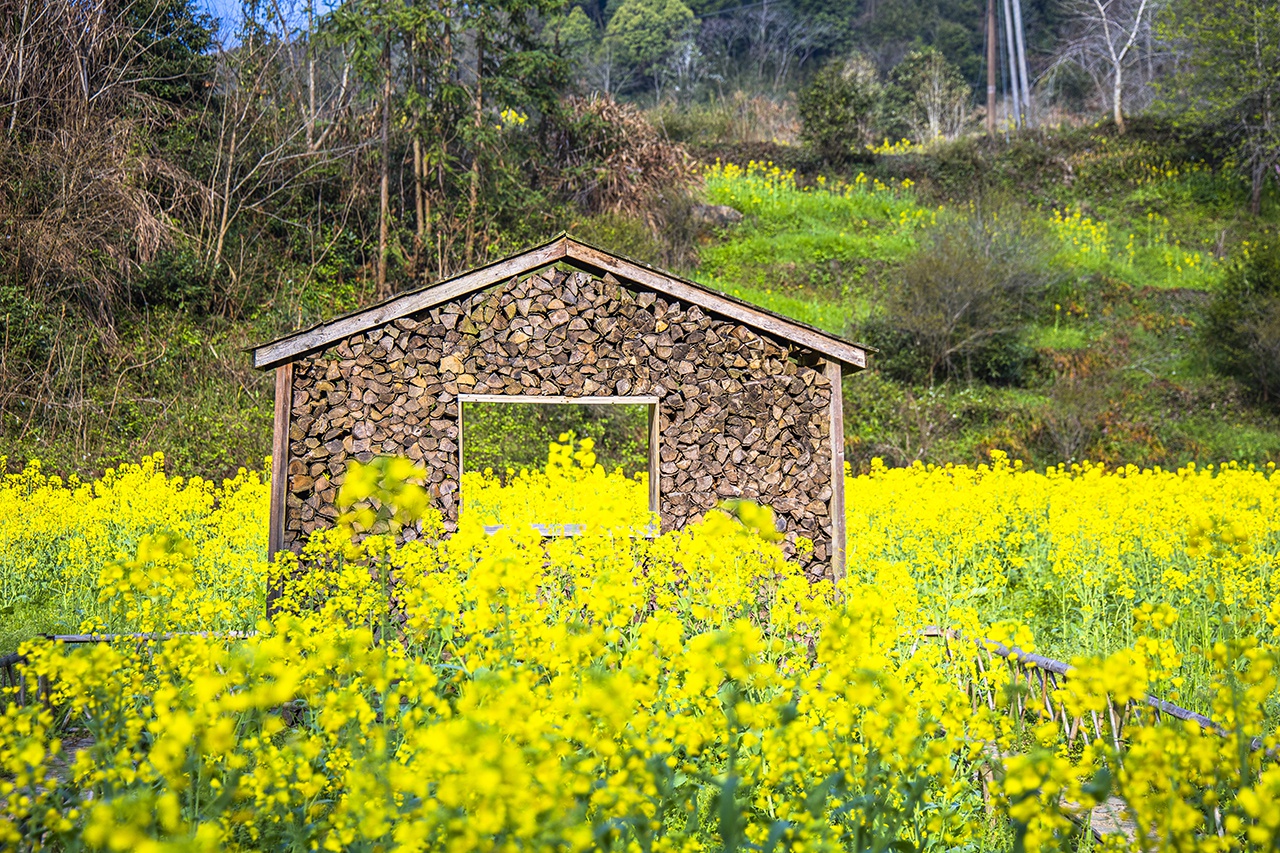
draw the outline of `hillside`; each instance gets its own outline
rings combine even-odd
[[[964,141],[919,152],[885,155],[851,169],[812,168],[801,149],[776,146],[759,153],[778,157],[770,163],[702,163],[695,194],[708,203],[732,205],[746,216],[742,223],[717,229],[679,219],[661,241],[636,219],[612,214],[551,223],[644,260],[669,265],[682,239],[687,245],[681,270],[714,287],[881,349],[872,370],[845,385],[849,458],[860,469],[878,455],[891,463],[983,461],[996,447],[1037,467],[1079,460],[1170,466],[1237,459],[1261,462],[1280,458],[1280,419],[1236,381],[1213,372],[1197,329],[1225,274],[1243,260],[1251,242],[1267,239],[1277,214],[1271,198],[1258,219],[1247,213],[1247,186],[1233,175],[1150,135],[1120,137],[1104,127],[994,144]],[[278,293],[259,309],[233,320],[176,306],[154,306],[121,321],[119,339],[69,404],[90,410],[58,422],[22,421],[20,406],[6,410],[10,469],[39,456],[54,470],[87,473],[154,451],[164,451],[175,469],[219,476],[258,462],[268,452],[271,402],[268,378],[250,369],[245,348],[276,334],[373,300],[372,283],[357,278],[333,286],[317,279]],[[955,228],[972,229],[961,242],[982,243],[1021,259],[1035,291],[1013,316],[989,316],[1002,330],[983,351],[930,377],[914,338],[884,319],[887,298],[899,293],[902,271],[950,249],[937,241]],[[948,260],[959,268],[973,258]]]
[[[1056,134],[1001,146],[964,141],[923,154],[881,157],[856,175],[801,175],[778,165],[710,171],[706,189],[712,201],[737,206],[748,219],[701,249],[701,279],[833,331],[842,331],[881,349],[875,369],[846,386],[850,458],[863,467],[875,455],[892,462],[981,462],[994,447],[1038,466],[1089,459],[1115,465],[1176,465],[1230,460],[1269,461],[1280,455],[1280,420],[1246,388],[1213,370],[1213,345],[1199,330],[1225,278],[1249,260],[1250,248],[1271,240],[1277,211],[1271,201],[1258,218],[1246,212],[1248,185],[1190,152],[1147,138],[1121,137],[1105,128]],[[992,275],[991,267],[974,267],[963,245],[980,245],[1018,257],[1034,292],[1027,304],[994,306],[987,321],[1004,330],[963,364],[929,382],[919,342],[882,316],[903,300],[902,275],[921,277],[936,290],[906,295],[940,305],[947,296],[935,288],[963,285],[964,269]],[[929,268],[930,256],[946,261],[946,271]],[[949,227],[963,229],[955,241],[945,240]]]

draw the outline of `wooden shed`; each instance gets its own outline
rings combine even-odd
[[[798,555],[812,578],[843,576],[844,534],[842,375],[865,368],[868,349],[673,275],[560,235],[545,244],[254,348],[254,365],[276,372],[270,550],[299,550],[308,534],[336,519],[335,498],[348,462],[388,454],[408,456],[429,470],[429,490],[449,529],[457,524],[462,457],[460,416],[466,401],[639,402],[650,404],[650,499],[665,531],[697,519],[722,500],[741,497],[772,507],[788,543],[803,535],[815,543],[811,553]]]

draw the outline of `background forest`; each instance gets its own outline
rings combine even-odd
[[[258,463],[270,444],[270,379],[250,369],[246,346],[511,252],[561,230],[881,348],[875,369],[845,384],[850,461],[982,461],[997,447],[1038,466],[1086,458],[1142,464],[1280,459],[1280,249],[1273,245],[1280,157],[1280,11],[1258,0],[888,0],[493,2],[353,0],[335,5],[252,3],[219,18],[188,0],[0,0],[0,424],[10,470],[37,456],[55,471],[87,473],[160,449],[182,470],[217,475]],[[988,101],[988,13],[995,18],[994,91]]]

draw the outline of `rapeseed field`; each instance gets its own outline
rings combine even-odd
[[[1108,799],[1125,810],[1133,829],[1102,842],[1108,849],[1272,849],[1280,838],[1280,768],[1277,764],[1275,567],[1280,546],[1280,480],[1271,469],[1112,470],[1090,465],[1030,472],[997,456],[989,466],[882,468],[848,480],[849,578],[811,585],[780,548],[771,514],[748,503],[660,537],[636,535],[636,517],[609,515],[610,501],[644,484],[598,469],[590,449],[569,442],[507,497],[498,478],[484,478],[485,506],[519,507],[551,480],[583,509],[583,535],[548,539],[516,522],[488,534],[477,512],[448,537],[410,462],[384,459],[349,471],[340,500],[346,512],[335,530],[315,537],[300,558],[265,564],[266,483],[251,471],[221,485],[171,477],[155,457],[90,484],[60,482],[31,469],[3,481],[0,535],[36,556],[4,567],[5,596],[62,594],[84,612],[84,630],[147,633],[85,648],[37,641],[23,644],[30,693],[47,683],[47,702],[8,703],[0,717],[0,848],[124,850],[879,850],[1078,849],[1091,806]],[[1070,659],[1077,667],[1055,692],[1063,720],[1037,711],[1012,665],[973,640],[985,638]],[[1153,714],[1142,700],[1151,691],[1211,715],[1218,729]],[[261,614],[268,582],[284,591],[269,619]],[[1067,717],[1104,721],[1072,734]],[[1118,708],[1129,718],[1121,731],[1109,721]]]

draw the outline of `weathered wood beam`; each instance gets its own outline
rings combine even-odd
[[[497,284],[513,276],[525,274],[561,259],[565,256],[565,238],[561,237],[516,256],[498,261],[428,287],[413,291],[371,307],[290,335],[259,347],[253,351],[255,368],[269,368],[348,337],[466,295],[473,291]]]
[[[278,552],[284,550],[288,467],[289,463],[289,435],[292,405],[293,363],[289,362],[276,367],[275,384],[275,406],[274,410],[268,548],[268,560],[274,560]],[[267,604],[268,614],[272,611],[275,600],[279,597],[281,589],[272,588],[267,591]]]
[[[661,477],[660,466],[661,413],[659,401],[655,398],[649,409],[649,441],[648,464],[649,486],[649,508],[652,513],[659,514],[661,505],[660,498],[660,485]],[[658,523],[660,528],[661,522],[660,517]]]
[[[825,374],[831,386],[830,415],[831,465],[831,496],[829,504],[832,536],[831,551],[831,564],[834,581],[839,582],[844,579],[846,572],[846,527],[844,477],[844,437],[842,372],[840,363],[830,359],[825,366]]]

